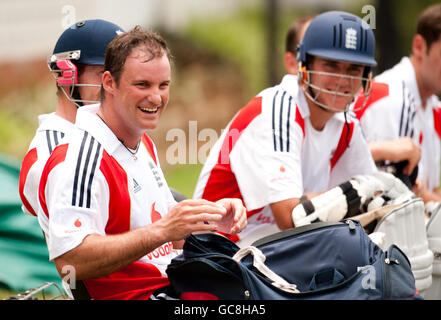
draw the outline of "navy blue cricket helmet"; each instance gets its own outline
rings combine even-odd
[[[324,73],[318,71],[308,70],[308,56],[313,56],[326,59],[356,64],[364,66],[363,76],[358,78],[360,80],[363,88],[363,94],[365,97],[369,96],[371,89],[372,77],[373,69],[377,64],[375,60],[375,38],[372,30],[369,25],[360,18],[352,14],[340,11],[329,11],[316,16],[311,22],[306,31],[303,38],[299,44],[297,59],[299,66],[299,81],[306,96],[322,108],[337,112],[348,111],[357,94],[356,92],[344,93],[337,90],[331,91],[316,85],[311,82],[311,75],[320,75]],[[352,98],[351,102],[347,104],[344,110],[331,105],[322,104],[319,100],[320,93],[324,93],[333,94],[335,99],[338,96],[347,96]],[[335,75],[339,77],[354,80],[357,78],[347,75]],[[312,91],[316,89],[316,94]]]
[[[314,18],[307,29],[303,38],[299,45],[297,60],[306,64],[307,54],[327,59],[347,62],[369,66],[372,70],[377,64],[375,60],[375,38],[372,30],[367,23],[355,15],[340,11],[330,11],[321,14]]]
[[[82,99],[79,92],[78,87],[82,86],[97,87],[101,86],[97,84],[78,83],[78,65],[104,66],[106,49],[109,43],[118,35],[123,32],[122,28],[113,23],[104,20],[97,19],[93,20],[86,20],[78,22],[65,30],[58,39],[52,54],[47,60],[48,66],[56,81],[58,86],[69,100],[79,107],[86,103],[96,103],[100,101]],[[66,91],[65,88],[70,88],[69,95]]]
[[[123,32],[122,28],[115,24],[104,20],[96,19],[94,20],[86,20],[78,22],[68,28],[62,33],[57,42],[53,51],[53,54],[80,50],[80,55],[79,59],[76,59],[76,63],[90,65],[104,65],[106,47],[117,35]]]

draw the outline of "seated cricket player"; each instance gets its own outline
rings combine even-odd
[[[55,80],[57,88],[57,105],[54,113],[39,115],[39,126],[21,165],[19,181],[19,193],[23,204],[22,209],[24,213],[37,216],[38,212],[38,190],[41,174],[47,160],[55,148],[73,128],[77,111],[82,106],[99,102],[101,79],[104,68],[105,51],[107,46],[118,34],[123,32],[119,26],[104,20],[97,19],[80,21],[65,30],[58,39],[52,53],[47,59],[48,67]],[[44,215],[38,215],[38,221],[44,233],[48,232],[48,218]]]
[[[242,199],[247,209],[248,226],[241,234],[229,237],[240,245],[246,245],[256,238],[313,221],[335,221],[360,213],[360,208],[380,190],[394,185],[394,178],[387,174],[376,174],[377,170],[357,120],[347,114],[359,88],[364,87],[365,96],[369,95],[372,73],[375,66],[375,40],[372,30],[357,16],[343,12],[331,11],[319,15],[311,21],[298,48],[299,76],[285,75],[280,84],[262,91],[236,114],[212,149],[202,170],[193,197],[213,201],[226,197],[234,197]]]
[[[436,4],[428,7],[419,15],[411,47],[413,53],[408,57],[404,57],[396,65],[375,77],[370,98],[356,113],[372,153],[374,160],[383,162],[390,167],[396,166],[395,172],[408,180],[408,185],[412,188],[416,195],[422,198],[425,203],[441,201],[440,177],[441,167],[441,103],[437,97],[441,92],[441,4]],[[356,100],[356,105],[363,103],[365,99],[361,98]]]
[[[215,203],[204,200],[186,200],[176,203],[166,182],[159,163],[155,145],[146,133],[157,127],[161,115],[168,104],[171,79],[170,52],[164,39],[157,34],[138,27],[119,35],[107,46],[102,80],[101,103],[81,108],[76,115],[75,127],[62,143],[53,151],[44,168],[39,189],[40,213],[49,219],[47,238],[50,259],[54,261],[61,277],[70,276],[69,286],[64,282],[65,288],[75,298],[110,299],[158,299],[164,296],[171,296],[166,270],[167,266],[176,254],[173,249],[181,248],[186,237],[192,233],[216,230],[234,234],[241,231],[246,225],[246,210],[239,199],[223,199]]]

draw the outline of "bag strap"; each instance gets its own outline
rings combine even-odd
[[[239,250],[232,258],[234,260],[240,263],[240,262],[246,255],[253,254],[253,266],[265,276],[272,281],[272,285],[284,291],[291,293],[300,293],[295,284],[291,284],[281,277],[275,273],[264,264],[266,258],[262,251],[257,248],[253,246],[249,246]]]

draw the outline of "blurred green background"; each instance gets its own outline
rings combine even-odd
[[[303,15],[331,10],[346,10],[363,18],[362,7],[369,4],[375,7],[378,72],[390,67],[410,52],[410,46],[418,15],[424,7],[439,1],[386,0],[377,1],[319,0],[302,1],[274,0],[241,0],[237,1],[215,0],[198,1],[188,0],[151,1],[147,2],[134,1],[122,11],[117,1],[40,1],[37,9],[32,10],[32,1],[19,1],[5,0],[0,3],[0,58],[0,151],[19,167],[38,125],[37,118],[39,114],[52,112],[56,106],[55,85],[48,71],[45,61],[62,30],[58,21],[66,18],[65,6],[73,6],[77,20],[100,17],[115,22],[127,30],[138,23],[161,33],[168,42],[174,57],[170,103],[158,128],[150,133],[157,146],[162,167],[169,185],[188,197],[192,196],[202,163],[189,163],[188,159],[182,163],[170,163],[167,158],[167,150],[175,141],[166,141],[167,131],[177,128],[189,133],[189,121],[197,121],[198,129],[211,128],[219,134],[235,113],[249,100],[261,90],[280,81],[285,72],[283,64],[285,33],[293,21]],[[14,54],[9,51],[19,43],[42,37],[44,32],[32,34],[39,24],[47,24],[49,18],[56,21],[57,27],[46,40],[47,44],[36,54],[31,46]],[[144,17],[136,10],[136,3],[144,10],[151,10]],[[37,25],[24,27],[31,15]],[[26,40],[16,36],[21,29],[25,29]],[[198,149],[204,141],[197,141]],[[24,17],[17,21],[13,16]],[[43,14],[34,10],[44,10]],[[187,146],[192,141],[184,141]]]

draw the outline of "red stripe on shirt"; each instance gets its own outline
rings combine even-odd
[[[130,230],[130,209],[131,205],[130,201],[130,197],[128,189],[128,181],[126,172],[117,161],[104,150],[100,166],[100,170],[103,174],[109,186],[109,218],[105,228],[106,234],[119,234]]]
[[[64,161],[65,159],[68,148],[68,144],[63,144],[56,147],[53,151],[51,155],[48,159],[42,173],[39,186],[39,198],[40,204],[46,216],[49,218],[49,213],[47,207],[45,195],[45,191],[48,177],[52,169],[56,166]]]
[[[296,110],[295,121],[300,127],[301,128],[303,133],[303,137],[305,137],[305,125],[304,120],[300,113],[298,106],[296,106]]]
[[[154,150],[154,145],[151,139],[144,133],[142,136],[142,141],[146,148],[148,152],[154,161],[156,165],[158,165],[156,157]]]
[[[439,138],[441,139],[441,106],[439,106],[433,109],[434,125],[435,130]]]
[[[35,163],[38,159],[37,148],[32,148],[34,149],[29,150],[25,156],[23,161],[22,164],[19,177],[19,194],[23,204],[25,207],[32,215],[37,216],[36,212],[35,211],[27,199],[24,194],[24,189],[27,177],[29,172],[31,168]]]
[[[332,157],[330,162],[331,164],[331,171],[344,153],[348,147],[349,142],[350,143],[352,136],[354,128],[354,123],[348,123],[349,127],[349,134],[348,131],[348,127],[345,123],[343,126],[342,132],[336,149]]]
[[[168,286],[170,282],[167,278],[162,276],[160,272],[154,265],[137,261],[124,268],[121,270],[106,276],[98,278],[83,280],[83,282],[91,298],[97,300],[148,300],[153,292],[161,288]]]
[[[233,120],[230,126],[222,144],[216,165],[212,169],[203,193],[202,198],[211,201],[216,201],[223,198],[240,198],[243,202],[243,199],[235,176],[231,169],[230,162],[230,155],[237,141],[240,137],[243,131],[262,112],[262,97],[254,97],[245,107],[240,110]],[[249,217],[264,209],[262,208],[250,211],[247,211],[247,216]],[[228,236],[231,240],[236,241],[238,240],[238,236]]]
[[[169,283],[168,279],[164,277],[156,266],[152,264],[136,261],[123,269],[106,276],[92,279],[82,280],[85,286],[92,299],[114,299],[119,300],[148,299],[153,292],[158,289],[167,286]],[[109,217],[105,229],[107,235],[124,233],[130,230],[131,206],[127,174],[120,164],[104,150],[100,166],[100,169],[104,176],[109,187]]]
[[[381,99],[389,95],[389,85],[385,83],[379,82],[372,82],[372,87],[371,92],[367,100],[365,105],[363,107],[364,100],[365,98],[363,94],[363,89],[357,98],[354,107],[355,112],[357,119],[361,119],[366,111],[372,104]]]

